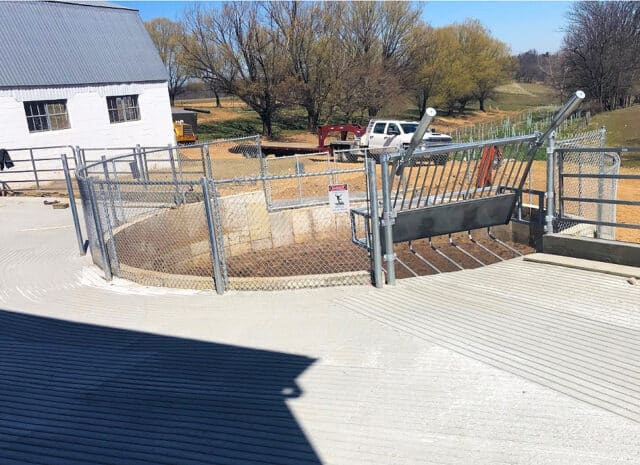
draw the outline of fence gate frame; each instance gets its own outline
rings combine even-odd
[[[577,91],[554,116],[545,132],[526,136],[467,144],[455,144],[416,151],[417,145],[421,141],[429,121],[435,116],[434,108],[426,111],[409,147],[394,156],[384,152],[379,158],[382,186],[382,213],[374,216],[374,212],[378,212],[378,199],[373,190],[376,184],[369,181],[368,236],[365,243],[372,256],[373,274],[376,287],[382,287],[381,279],[375,279],[386,272],[386,285],[395,285],[395,263],[397,259],[393,247],[394,243],[447,234],[508,223],[518,202],[518,191],[522,191],[537,152],[547,140],[552,139],[549,149],[554,147],[553,136],[555,131],[577,108],[585,97],[584,91]],[[454,193],[447,191],[450,182],[447,177],[440,204],[434,205],[438,199],[438,190],[431,205],[426,198],[424,205],[402,210],[398,210],[393,199],[394,177],[399,177],[396,187],[399,192],[401,180],[410,183],[411,173],[407,180],[402,177],[403,171],[422,159],[437,165],[438,155],[444,156],[467,149],[494,145],[515,141],[530,141],[530,146],[521,160],[525,170],[520,165],[514,179],[517,185],[490,187],[488,196],[483,185],[479,196],[458,193],[456,200],[452,200]],[[371,166],[367,165],[368,178],[376,178]],[[458,218],[448,224],[445,220],[462,214],[462,219]],[[439,189],[445,173],[444,167],[440,173]],[[454,183],[458,180],[462,164],[460,162]],[[352,211],[352,216],[363,215],[363,211]],[[477,160],[471,174],[475,175],[478,169]],[[382,243],[382,248],[377,248],[378,238]],[[384,271],[381,264],[383,260],[386,265]],[[453,167],[448,176],[453,177]],[[436,175],[433,171],[431,183]],[[408,192],[404,185],[404,196]],[[517,192],[506,192],[510,188]],[[374,228],[380,234],[373,234]],[[553,191],[550,199],[553,203]],[[444,202],[448,194],[449,200]]]
[[[603,221],[602,206],[607,205],[615,206],[620,205],[640,207],[640,200],[620,200],[616,198],[608,199],[604,198],[603,185],[603,180],[610,180],[616,184],[614,191],[617,191],[617,180],[635,180],[640,181],[640,174],[620,174],[618,170],[615,174],[605,174],[601,172],[597,174],[583,173],[565,173],[563,159],[565,154],[576,153],[595,153],[604,155],[608,153],[617,154],[618,159],[622,153],[633,152],[640,152],[640,147],[573,147],[571,148],[556,148],[555,153],[557,158],[558,174],[558,205],[557,212],[553,219],[557,221],[571,221],[596,226],[595,234],[597,239],[602,236],[602,227],[619,227],[640,230],[640,224],[628,223],[621,223],[617,221]],[[565,179],[577,179],[580,185],[582,180],[589,179],[594,179],[598,181],[598,197],[583,197],[580,188],[577,196],[565,196]],[[596,219],[592,220],[587,218],[571,216],[565,214],[564,202],[573,202],[593,204],[597,205]]]

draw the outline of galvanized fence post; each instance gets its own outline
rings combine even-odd
[[[145,178],[148,183],[150,180],[148,164],[146,147],[142,147],[141,150],[141,156],[142,156],[145,173]]]
[[[169,154],[169,158],[171,170],[172,180],[175,188],[175,192],[174,199],[176,204],[180,204],[180,191],[177,176],[175,163],[172,145],[168,145],[167,149]]]
[[[205,158],[204,153],[204,146],[200,146],[200,154],[202,166],[202,172],[204,177],[209,177],[207,171]]]
[[[597,220],[598,224],[596,228],[596,237],[601,239],[602,235],[602,226],[601,224],[603,220],[603,205],[602,201],[604,196],[604,178],[598,178],[598,200],[600,200],[597,205]],[[599,170],[598,174],[602,175],[605,174],[605,153],[603,152],[599,154]],[[606,147],[606,127],[602,126],[600,130],[600,138],[599,142],[601,147]]]
[[[136,154],[136,161],[140,171],[142,180],[146,182],[148,181],[147,175],[142,157],[142,152],[141,147],[138,143],[134,149],[134,153]]]
[[[555,206],[555,197],[554,192],[555,188],[554,177],[554,161],[555,149],[556,133],[555,131],[550,134],[546,151],[547,159],[547,180],[546,187],[547,203],[546,207],[547,210],[545,218],[546,224],[545,228],[547,233],[554,233],[553,222]]]
[[[111,159],[113,174],[115,182],[113,185],[117,194],[117,198],[120,216],[115,218],[120,224],[125,222],[125,215],[124,204],[121,191],[120,184],[118,178],[117,167],[117,163],[115,159]]]
[[[204,154],[206,161],[206,169],[205,176],[209,178],[213,178],[213,175],[211,161],[209,148],[209,144],[205,144],[203,148],[204,148]]]
[[[256,138],[257,151],[257,155],[259,164],[259,170],[263,192],[265,199],[268,199],[266,181],[265,179],[267,167],[265,165],[266,160],[263,155],[261,148],[261,140],[259,135]],[[271,203],[267,202],[268,207],[270,208],[270,204]]]
[[[383,284],[382,258],[380,234],[380,222],[378,210],[378,202],[376,172],[376,164],[375,160],[367,159],[366,164],[367,186],[370,205],[369,206],[371,226],[372,242],[372,246],[371,251],[373,260],[373,278],[375,287],[382,288]]]
[[[202,177],[201,181],[203,196],[203,201],[208,229],[210,248],[213,267],[213,276],[216,292],[220,295],[224,294],[225,286],[223,280],[220,264],[220,259],[218,251],[218,245],[216,239],[215,228],[210,201],[211,201],[209,185],[209,181],[206,177]]]
[[[380,156],[381,169],[383,204],[382,226],[384,227],[385,241],[385,252],[384,257],[387,267],[387,285],[395,285],[395,258],[393,239],[393,225],[395,222],[395,213],[392,207],[391,196],[391,185],[389,177],[389,154],[385,153]]]
[[[105,272],[105,279],[108,281],[112,280],[113,275],[111,270],[109,258],[104,240],[104,235],[95,196],[94,183],[92,179],[88,177],[87,181],[87,185],[89,192],[89,199],[96,232],[97,239],[101,254],[104,274]]]
[[[106,223],[108,236],[109,238],[105,246],[110,246],[111,252],[109,255],[109,265],[113,264],[113,267],[116,271],[116,275],[120,274],[119,273],[119,263],[113,231],[113,224],[109,213],[109,209],[106,204],[105,191],[105,187],[102,183],[99,186],[100,195],[100,199],[104,209]],[[107,190],[109,187],[107,184]]]
[[[70,206],[78,243],[80,255],[85,255],[86,251],[81,229],[73,187],[66,154],[62,154],[61,156],[66,185],[69,199],[69,204]]]
[[[114,200],[112,195],[112,191],[108,166],[107,160],[105,154],[101,158],[102,162],[104,175],[108,194],[109,198],[109,202],[112,214],[116,222],[118,222],[116,209]]]
[[[222,228],[221,209],[214,179],[210,177],[209,182],[211,187],[210,188],[212,211],[214,220],[214,224],[217,243],[219,246],[218,251],[219,261],[221,265],[221,269],[223,281],[225,288],[228,286],[228,271],[225,252],[224,249],[224,237]]]
[[[38,172],[36,166],[32,148],[30,148],[29,151],[32,167],[34,174],[34,178],[36,183],[36,187],[39,191],[40,187]]]

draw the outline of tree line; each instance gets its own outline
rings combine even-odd
[[[421,19],[422,6],[413,2],[284,2],[229,2],[214,6],[198,3],[187,8],[179,22],[173,22],[161,17],[145,24],[169,72],[169,91],[172,102],[190,80],[201,79],[216,96],[235,95],[257,113],[262,121],[263,135],[272,136],[274,116],[283,108],[302,108],[305,112],[309,131],[338,114],[348,122],[359,114],[371,118],[390,108],[404,109],[411,102],[421,115],[428,106],[440,107],[448,113],[463,112],[472,101],[478,101],[481,111],[496,87],[512,78],[516,70],[516,63],[507,45],[494,38],[482,24],[472,20],[435,29]]]
[[[541,81],[553,86],[563,98],[577,89],[584,90],[591,102],[591,110],[600,111],[614,110],[640,101],[640,2],[580,2],[573,4],[568,16],[562,47],[558,53],[538,53],[535,49],[518,55],[518,65],[517,79],[524,82]]]

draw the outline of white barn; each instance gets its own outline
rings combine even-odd
[[[162,146],[175,143],[167,84],[167,72],[136,10],[106,2],[44,1],[40,2],[0,1],[0,141],[0,148],[36,147],[67,145],[102,148],[107,147]]]

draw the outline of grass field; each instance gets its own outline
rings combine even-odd
[[[539,84],[514,83],[498,87],[494,100],[486,102],[486,112],[479,112],[477,104],[469,106],[464,115],[443,116],[444,112],[440,111],[434,123],[439,130],[450,131],[462,127],[506,118],[515,112],[520,112],[543,106],[558,104],[554,99],[552,89]],[[260,133],[262,129],[260,118],[241,101],[233,97],[226,97],[221,99],[222,108],[215,108],[215,99],[189,100],[176,100],[176,107],[191,107],[209,110],[211,114],[198,114],[200,140],[245,136]],[[303,109],[284,109],[277,114],[274,120],[274,138],[280,140],[298,140],[300,135],[306,134],[306,115]],[[396,104],[394,108],[382,111],[379,116],[384,117],[406,119],[418,119],[417,110],[410,107],[398,111]],[[334,123],[345,122],[341,115],[335,115],[330,122]],[[366,115],[356,115],[355,119],[366,125]]]
[[[608,146],[615,146],[640,147],[640,105],[636,105],[631,107],[606,113],[599,114],[593,117],[589,125],[589,129],[594,129],[605,126],[607,131],[606,139]],[[640,169],[640,152],[623,154],[622,158],[623,166],[631,168]]]

